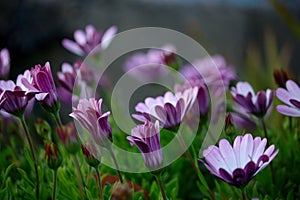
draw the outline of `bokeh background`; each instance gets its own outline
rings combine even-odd
[[[210,54],[222,54],[237,70],[242,80],[246,78],[251,81],[251,76],[257,79],[266,76],[270,71],[264,69],[269,68],[291,68],[294,75],[298,78],[300,61],[300,33],[300,1],[294,0],[279,1],[275,0],[215,0],[209,1],[199,0],[66,0],[12,0],[8,1],[0,1],[0,48],[7,47],[11,53],[12,66],[11,77],[13,78],[24,69],[49,60],[54,70],[59,70],[63,61],[73,62],[79,58],[66,51],[61,45],[61,39],[66,38],[73,38],[73,32],[77,29],[83,29],[88,24],[92,24],[99,29],[105,29],[113,25],[118,25],[119,32],[138,27],[152,26],[170,28],[184,33],[199,41]]]

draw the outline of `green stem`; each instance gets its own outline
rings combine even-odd
[[[77,179],[80,192],[81,199],[84,199],[84,184],[83,177],[81,172],[79,163],[77,158],[75,154],[73,157],[73,158],[76,171],[77,175]]]
[[[242,200],[247,200],[247,198],[246,193],[244,188],[241,189],[242,195]]]
[[[102,182],[99,170],[98,171],[98,167],[95,167],[97,178],[98,179],[97,182],[98,186],[98,190],[99,200],[102,200],[103,199],[102,188]]]
[[[52,198],[52,200],[55,200],[56,196],[57,181],[57,170],[58,169],[54,170],[53,183]]]
[[[262,128],[266,139],[267,138],[268,140],[268,136],[266,127],[264,118],[262,116],[261,120]]]
[[[24,118],[24,114],[23,116],[19,118],[20,120],[26,135],[27,140],[28,140],[29,145],[31,154],[34,162],[34,166],[36,177],[36,199],[38,200],[39,198],[39,175],[38,171],[37,160],[35,155],[32,141],[31,137],[29,133],[29,130],[27,126],[26,122]]]
[[[62,127],[63,126],[59,113],[59,111],[55,112],[57,113],[53,113],[54,117],[58,127]]]
[[[160,172],[159,174],[154,175],[159,186],[163,199],[163,200],[167,200],[167,198],[164,188],[161,176]]]
[[[294,133],[293,132],[293,124],[292,117],[289,117],[289,122],[290,134]]]
[[[118,175],[119,178],[121,183],[123,183],[123,179],[121,175],[119,166],[116,158],[114,153],[113,152],[111,148],[108,149],[108,150],[112,158],[116,168]]]

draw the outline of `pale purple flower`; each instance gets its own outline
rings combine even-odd
[[[268,89],[265,91],[259,91],[256,95],[251,85],[247,82],[237,82],[236,87],[232,87],[231,92],[232,95],[235,101],[244,108],[247,112],[252,114],[258,117],[263,117],[267,112],[271,106],[273,99],[274,94],[272,90]]]
[[[22,78],[30,75],[30,73],[27,69],[24,74],[18,76],[17,78],[16,85],[13,81],[9,80],[8,81],[0,80],[0,108],[6,112],[19,117],[24,114],[24,112],[29,102],[34,96],[34,95],[38,93],[38,91],[32,91],[27,89],[21,82]]]
[[[237,76],[235,71],[234,68],[227,64],[226,60],[221,56],[219,55],[214,55],[216,56],[202,58],[202,59],[195,60],[193,63],[185,65],[180,71],[186,79],[190,79],[192,77],[197,78],[203,82],[204,84],[204,80],[205,78],[205,83],[207,87],[211,88],[213,92],[212,96],[218,96],[224,92],[224,87],[228,89],[228,87],[232,81],[237,79]],[[215,66],[217,67],[218,71],[214,70]]]
[[[255,118],[248,113],[246,109],[238,104],[234,104],[232,105],[233,111],[232,113],[231,111],[231,115],[233,120],[234,125],[240,130],[255,130],[257,121],[256,123],[257,118]]]
[[[186,81],[184,85],[181,86],[176,84],[174,88],[176,92],[182,92],[187,89],[195,87],[198,87],[197,97],[195,102],[191,110],[193,112],[199,112],[194,114],[201,117],[206,116],[209,110],[210,106],[210,99],[206,85],[201,81],[198,79],[194,77],[191,77],[190,79]]]
[[[45,66],[37,65],[31,69],[30,74],[31,75],[24,76],[21,80],[22,84],[26,86],[29,91],[37,92],[38,94],[35,95],[36,100],[37,100],[48,110],[52,112],[57,112],[59,108],[59,104],[58,97],[51,71],[51,68],[49,62],[45,62]]]
[[[275,150],[275,146],[273,145],[270,146],[265,150],[267,143],[267,138],[262,139],[258,137],[253,138],[251,134],[247,134],[243,136],[237,136],[233,144],[233,146],[225,139],[220,140],[219,147],[212,145],[207,148],[203,153],[205,161],[198,160],[204,163],[205,167],[214,175],[228,183],[237,187],[242,187],[246,185],[249,181],[269,164],[278,153],[279,149]]]
[[[136,145],[139,150],[141,151],[145,165],[151,170],[155,170],[162,166],[164,158],[163,155],[160,142],[160,134],[159,123],[157,120],[154,124],[148,121],[147,121],[142,125],[138,125],[137,127],[133,128],[131,132],[131,136],[126,137],[130,142],[131,145]]]
[[[1,78],[5,78],[9,75],[10,67],[10,56],[9,51],[5,48],[0,51],[0,78],[3,79]]]
[[[139,80],[144,81],[152,81],[162,77],[166,75],[167,74],[167,70],[164,65],[166,65],[165,61],[165,57],[166,53],[176,51],[173,46],[169,45],[165,45],[160,49],[151,49],[147,51],[149,52],[143,53],[139,52],[134,54],[126,60],[126,61],[123,68],[125,72],[127,72],[133,77]]]
[[[174,94],[170,92],[166,92],[164,96],[160,96],[155,98],[150,97],[146,98],[144,103],[138,103],[134,109],[140,114],[134,114],[133,117],[140,121],[146,122],[146,120],[153,121],[159,120],[161,126],[165,128],[172,128],[178,126],[182,121],[193,105],[197,97],[198,90],[197,86],[186,90],[182,92],[178,92]]]
[[[118,29],[114,26],[110,27],[107,31],[103,32],[104,31],[97,31],[94,26],[90,25],[86,25],[85,31],[81,30],[76,30],[74,33],[74,37],[75,41],[69,40],[70,39],[65,39],[62,41],[62,45],[68,50],[73,53],[80,56],[84,56],[89,54],[90,53],[96,54],[100,52],[101,50],[106,49],[115,35]]]
[[[295,117],[300,117],[300,89],[298,85],[294,81],[290,80],[289,79],[286,83],[286,89],[282,88],[278,88],[276,91],[276,95],[279,100],[280,100],[287,105],[279,105],[276,107],[278,112],[285,115]]]
[[[92,89],[87,85],[93,83],[94,79],[94,74],[92,70],[86,65],[81,62],[82,61],[78,61],[73,64],[73,66],[68,63],[63,63],[62,66],[62,71],[58,72],[57,73],[57,77],[59,86],[57,90],[58,95],[62,101],[70,105],[73,99],[74,102],[78,102],[78,95],[80,94],[75,94],[74,90],[78,91],[79,88],[74,89],[76,79],[77,77],[77,85],[75,86],[81,86],[81,88],[85,88],[86,92],[87,90],[90,95]]]
[[[110,112],[102,113],[101,109],[102,99],[96,100],[95,98],[92,98],[88,99],[80,99],[77,108],[73,108],[73,112],[69,115],[78,121],[82,127],[84,127],[91,135],[95,142],[101,146],[106,147],[110,147],[110,141],[112,141],[112,130],[110,125],[108,121],[108,118],[110,114]]]

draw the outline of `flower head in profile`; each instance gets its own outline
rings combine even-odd
[[[130,142],[131,145],[135,145],[141,151],[144,161],[145,165],[151,170],[155,170],[162,166],[163,162],[163,155],[160,142],[160,136],[159,123],[157,120],[154,124],[148,121],[147,121],[142,125],[138,125],[137,127],[133,128],[131,132],[131,136],[126,137]]]
[[[75,126],[73,122],[71,122],[66,125],[59,127],[57,127],[57,132],[60,140],[65,147],[68,152],[72,154],[75,154],[80,148],[80,144],[79,139],[77,135]]]
[[[9,51],[5,48],[0,51],[0,79],[6,78],[9,74],[10,68],[10,56]]]
[[[256,95],[251,85],[247,82],[237,82],[236,87],[232,87],[231,92],[232,95],[235,101],[244,108],[247,112],[252,114],[258,117],[263,117],[271,106],[273,99],[274,94],[272,90],[268,89],[265,91],[259,91]]]
[[[190,88],[182,92],[178,92],[174,94],[170,92],[166,92],[164,96],[161,96],[154,98],[149,97],[145,99],[145,102],[136,104],[135,110],[140,114],[134,114],[133,117],[140,121],[154,121],[158,120],[161,126],[165,128],[173,128],[179,125],[183,120],[187,113],[190,109],[194,103],[197,97],[198,90],[197,86],[193,88]]]
[[[20,116],[24,114],[26,108],[30,100],[38,93],[40,92],[36,91],[33,91],[28,89],[23,85],[21,80],[25,77],[26,77],[30,76],[30,72],[27,70],[22,74],[18,75],[16,83],[10,80],[6,81],[2,80],[0,80],[0,108],[8,113],[9,113],[16,116]]]
[[[204,163],[205,167],[214,175],[228,183],[237,187],[242,187],[246,185],[251,179],[268,165],[279,152],[278,148],[276,151],[274,145],[272,145],[265,150],[267,142],[266,138],[262,139],[259,137],[253,138],[251,134],[247,134],[243,136],[237,136],[234,142],[233,146],[225,139],[220,140],[219,147],[213,145],[204,150],[203,155],[206,161],[199,161]]]
[[[59,102],[57,93],[56,89],[52,75],[51,68],[49,62],[46,62],[44,66],[39,65],[39,64],[32,68],[30,72],[30,76],[29,74],[23,77],[20,81],[29,91],[35,92],[37,93],[35,96],[36,100],[38,100],[45,109],[51,112],[57,112],[59,108]]]
[[[149,52],[143,53],[136,53],[127,59],[125,63],[123,68],[125,72],[127,72],[133,77],[139,80],[145,81],[143,80],[150,81],[157,80],[157,78],[162,77],[167,74],[167,69],[163,66],[168,63],[166,63],[166,57],[174,54],[168,53],[172,51],[175,51],[173,46],[169,45],[164,45],[166,46],[161,47],[161,49],[151,49],[147,51]],[[170,62],[172,61],[167,61]]]
[[[97,31],[94,26],[90,25],[87,25],[84,32],[84,30],[76,30],[74,33],[74,37],[75,41],[69,40],[70,39],[65,39],[62,41],[62,45],[68,50],[73,53],[80,56],[84,56],[87,55],[93,51],[94,54],[99,53],[102,49],[106,49],[115,35],[118,29],[114,26],[110,27],[107,31],[103,32],[104,31]]]
[[[108,118],[110,114],[110,112],[102,113],[101,109],[102,99],[96,100],[95,98],[92,98],[88,99],[80,99],[77,108],[73,108],[73,112],[69,115],[78,121],[80,125],[86,129],[91,135],[94,141],[99,145],[103,147],[109,148],[111,144],[112,138],[112,130],[110,125],[108,121]]]
[[[284,115],[289,116],[296,117],[300,117],[300,89],[298,85],[294,81],[290,80],[289,79],[286,83],[286,89],[282,88],[278,88],[276,91],[276,95],[279,100],[280,100],[287,105],[278,105],[276,108],[278,112]]]

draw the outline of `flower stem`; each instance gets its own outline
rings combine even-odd
[[[77,158],[75,154],[73,157],[73,158],[76,171],[77,175],[77,179],[80,192],[81,199],[84,199],[84,184],[83,177],[81,172],[79,163]]]
[[[98,190],[99,200],[102,200],[103,199],[102,190],[102,182],[100,174],[98,167],[95,167],[97,178],[98,179],[97,182],[98,186]]]
[[[247,198],[246,193],[244,188],[241,189],[242,195],[242,200],[247,200]]]
[[[268,139],[268,136],[266,127],[264,118],[262,116],[261,121],[261,122],[263,130],[265,137],[266,138]]]
[[[167,198],[164,188],[161,176],[160,172],[159,174],[154,175],[159,186],[163,199],[163,200],[167,200]]]
[[[28,141],[30,149],[31,154],[34,162],[34,166],[36,177],[36,199],[38,200],[39,198],[39,175],[38,170],[37,161],[34,151],[33,145],[26,122],[24,118],[24,116],[23,116],[19,118],[20,120],[26,135],[26,137]]]
[[[59,111],[58,111],[54,113],[53,113],[55,120],[57,124],[57,126],[62,127],[63,126],[59,113]]]
[[[183,150],[185,150],[185,154],[189,160],[192,165],[194,170],[198,177],[201,183],[202,184],[203,184],[205,188],[208,192],[212,199],[215,199],[213,192],[210,190],[204,177],[198,166],[196,165],[194,160],[188,149],[185,144],[181,137],[178,134],[178,138],[175,134],[175,136],[177,139]]]
[[[121,183],[123,183],[123,179],[121,175],[119,166],[116,158],[114,153],[113,152],[111,148],[108,149],[108,150],[112,158],[116,168],[118,175],[119,178]]]
[[[52,200],[55,200],[56,196],[57,181],[57,170],[58,169],[54,170],[53,181],[53,185],[52,196]]]

